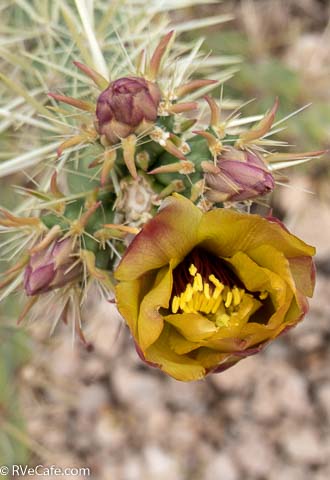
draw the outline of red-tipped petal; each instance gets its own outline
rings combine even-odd
[[[70,97],[58,94],[52,93],[48,93],[48,96],[60,102],[65,103],[81,110],[95,113],[95,105],[89,102],[84,101]]]
[[[75,61],[74,60],[74,65],[78,68],[90,78],[91,78],[96,85],[102,90],[104,90],[109,85],[109,81],[100,74],[91,68],[79,62]]]
[[[196,79],[178,87],[175,91],[176,98],[177,97],[181,97],[196,90],[210,85],[217,84],[218,82],[217,80],[203,79]]]
[[[166,35],[162,38],[155,50],[150,61],[149,67],[148,72],[149,70],[149,77],[154,80],[157,76],[159,72],[160,66],[163,58],[166,52],[168,46],[175,32],[176,31],[172,30]]]

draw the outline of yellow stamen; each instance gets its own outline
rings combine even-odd
[[[172,301],[172,311],[174,314],[177,313],[178,310],[180,305],[179,297],[175,296]]]
[[[240,292],[239,291],[237,287],[234,287],[232,291],[233,295],[233,305],[236,306],[240,304],[241,300]]]
[[[195,279],[196,277],[196,280],[197,290],[201,292],[203,291],[203,282],[202,277],[200,273],[197,273]]]
[[[230,291],[228,291],[226,300],[225,305],[226,308],[229,308],[231,304],[233,297],[233,293]]]
[[[208,302],[208,298],[204,295],[203,297],[202,295],[202,302],[200,307],[200,311],[204,313],[206,313],[206,310]]]
[[[210,290],[209,286],[210,287],[208,283],[204,283],[204,289],[203,289],[205,297],[208,299],[212,298],[211,297],[210,294]]]
[[[215,301],[213,297],[211,297],[208,301],[208,303],[205,310],[206,310],[205,312],[206,314],[210,314],[213,308],[216,301]]]
[[[197,272],[197,269],[195,265],[193,264],[191,264],[189,268],[189,273],[193,276],[195,276]]]
[[[202,296],[199,292],[196,292],[194,296],[194,309],[196,312],[198,311],[203,297]]]
[[[180,306],[181,310],[185,311],[185,302],[186,304],[183,292],[180,296],[179,301],[180,299]]]
[[[266,299],[268,297],[268,293],[269,292],[265,291],[261,293],[260,292],[259,298],[262,300]]]
[[[212,274],[209,276],[209,280],[215,285],[215,287],[221,288],[220,287],[224,285]]]
[[[239,307],[245,294],[245,290],[237,287],[230,288],[230,286],[224,284],[213,274],[209,275],[208,280],[204,280],[195,265],[191,264],[188,270],[193,279],[193,283],[187,283],[184,291],[178,296],[173,297],[171,306],[174,315],[180,310],[184,313],[198,313],[215,316],[210,318],[219,327],[228,326],[229,322],[232,324],[235,316],[239,310]],[[260,292],[260,298],[267,298],[267,292]]]
[[[187,303],[189,303],[192,298],[193,294],[193,289],[191,284],[188,284],[185,291],[185,298]]]
[[[215,303],[211,311],[212,314],[215,314],[219,308],[220,305],[222,301],[223,300],[221,294],[215,301]]]
[[[217,286],[213,293],[213,297],[216,299],[220,296],[224,288],[224,285],[222,284],[221,283],[219,287]]]

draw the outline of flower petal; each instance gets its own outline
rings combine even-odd
[[[214,333],[218,330],[214,322],[209,321],[207,318],[202,315],[195,313],[184,313],[180,314],[167,315],[163,318],[173,326],[188,340],[194,342],[199,342],[204,340],[210,337]]]
[[[157,340],[162,331],[164,324],[163,316],[159,312],[160,307],[169,308],[169,301],[171,294],[173,281],[172,274],[172,268],[171,267],[163,267],[158,273],[154,284],[150,290],[142,300],[138,319],[137,334],[138,343],[143,351],[144,351]]]
[[[275,309],[281,307],[285,301],[286,297],[286,292],[289,288],[285,281],[275,273],[265,268],[258,266],[249,256],[242,252],[237,252],[232,258],[226,259],[231,266],[233,267],[236,274],[250,292],[262,292],[264,291],[269,292],[271,298]]]
[[[176,353],[181,355],[184,354],[189,353],[199,348],[203,344],[197,342],[189,341],[183,336],[174,328],[171,328],[169,335],[169,345],[172,350]]]
[[[116,285],[115,290],[116,293],[117,307],[119,311],[127,323],[131,331],[136,340],[138,337],[137,325],[140,308],[142,300],[153,284],[155,276],[154,274],[149,274],[140,277],[140,279],[129,282],[122,282]]]
[[[315,248],[308,245],[298,238],[286,231],[278,224],[270,221],[257,215],[249,214],[249,215],[225,209],[215,209],[204,214],[200,224],[199,230],[200,246],[221,257],[231,257],[234,253],[239,251],[246,252],[261,245],[270,244],[282,252],[287,257],[311,256],[315,254]]]
[[[208,348],[203,347],[198,350],[198,351],[195,358],[200,363],[207,369],[212,369],[219,365],[220,364],[225,362],[230,356],[228,353],[223,353],[217,352]]]
[[[312,297],[315,285],[315,268],[314,263],[311,257],[306,256],[302,256],[288,259],[292,276],[293,276],[297,289],[305,295],[309,297]]]
[[[277,274],[281,279],[285,280],[293,291],[296,289],[296,286],[291,273],[290,266],[288,259],[281,252],[271,245],[261,245],[254,249],[248,251],[248,256],[256,263],[260,266],[266,268],[271,271]]]
[[[162,370],[176,379],[182,381],[192,381],[202,379],[205,375],[205,369],[201,364],[185,355],[178,355],[170,349],[168,343],[169,329],[164,329],[163,333],[155,343],[145,351],[145,360],[158,364]]]
[[[188,200],[179,195],[166,198],[159,213],[144,226],[142,231],[137,235],[127,250],[115,273],[116,280],[131,280],[137,278],[144,273],[150,270],[160,268],[169,263],[171,259],[175,259],[175,264],[179,263],[197,243],[197,235],[198,225],[202,216],[202,212]]]

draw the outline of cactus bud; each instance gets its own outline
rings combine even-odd
[[[156,83],[151,82],[139,77],[125,77],[112,82],[100,95],[97,101],[96,114],[96,128],[101,136],[102,141],[114,144],[133,133],[139,133],[139,130],[144,130],[148,124],[153,124],[157,117],[157,112],[161,97],[160,90]]]
[[[207,172],[205,176],[206,185],[209,189],[207,192],[207,198],[213,202],[234,201],[242,201],[247,200],[264,195],[273,190],[274,186],[274,179],[271,173],[267,168],[261,156],[255,152],[238,150],[229,146],[227,150],[218,156],[214,172]]]
[[[65,285],[76,278],[82,273],[80,262],[75,265],[76,261],[72,256],[72,251],[73,243],[71,238],[67,238],[63,240],[59,239],[55,240],[46,248],[31,255],[29,262],[24,273],[24,286],[26,294],[29,296],[40,294]]]

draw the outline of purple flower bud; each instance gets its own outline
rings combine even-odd
[[[218,202],[229,201],[243,201],[267,194],[274,189],[274,179],[271,173],[267,168],[261,156],[255,152],[238,150],[232,147],[228,147],[228,150],[218,156],[216,165],[218,169],[218,173],[206,173],[205,178],[206,184],[209,189],[207,192],[207,198],[212,201]]]
[[[155,122],[157,115],[157,111],[161,96],[160,90],[156,83],[151,82],[139,77],[124,77],[110,83],[106,90],[101,93],[97,101],[96,114],[96,127],[98,132],[105,140],[111,144],[117,143],[119,139],[124,138],[133,133],[139,132],[139,128],[144,129],[149,124]]]
[[[68,238],[63,240],[55,240],[46,248],[36,253],[32,254],[24,273],[24,285],[25,291],[28,296],[44,293],[48,291],[65,285],[78,277],[81,273],[81,264],[73,266],[76,260],[72,255],[72,239]]]

